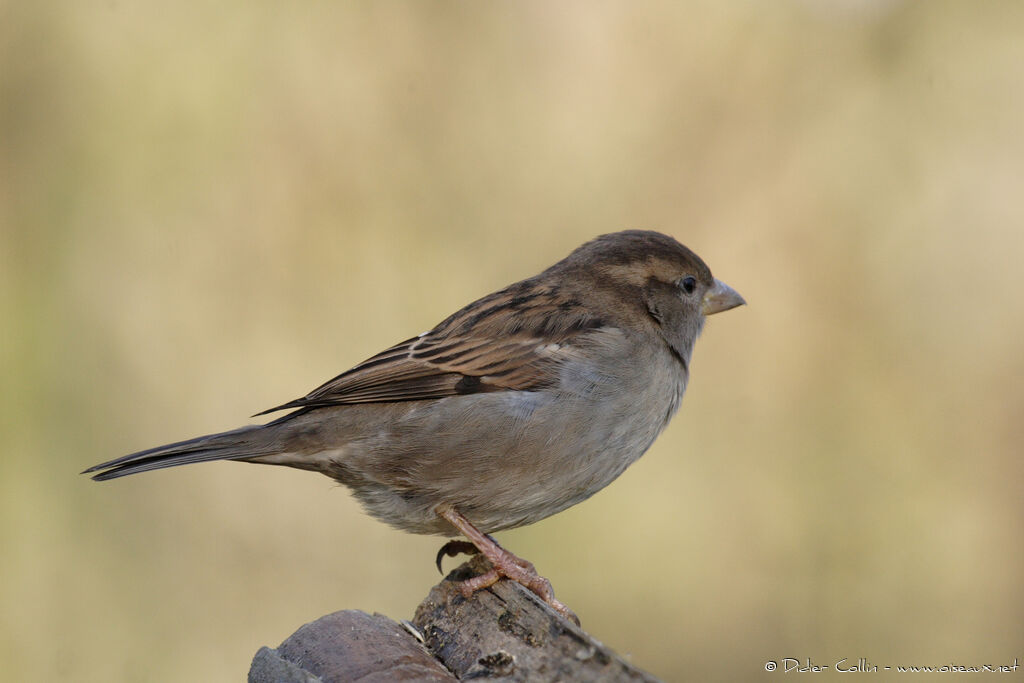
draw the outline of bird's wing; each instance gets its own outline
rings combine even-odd
[[[576,302],[568,302],[549,291],[531,292],[524,282],[473,303],[452,316],[430,331],[389,348],[329,381],[303,397],[259,414],[294,408],[311,408],[344,404],[422,400],[483,392],[514,390],[536,390],[556,383],[560,364],[578,353],[592,335],[598,335],[605,325]]]

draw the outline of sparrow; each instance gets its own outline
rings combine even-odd
[[[257,414],[290,411],[272,421],[139,451],[86,469],[99,481],[162,468],[218,460],[289,466],[321,473],[347,486],[369,514],[407,533],[465,536],[469,542],[449,542],[438,555],[479,550],[493,569],[460,584],[465,598],[505,577],[523,584],[561,614],[578,622],[532,565],[501,547],[489,534],[538,522],[588,498],[614,480],[649,448],[677,411],[687,385],[692,352],[707,317],[746,303],[736,291],[716,278],[697,255],[670,236],[650,231],[631,230],[602,235],[584,244],[541,273],[472,302],[431,329],[378,353],[304,396]]]

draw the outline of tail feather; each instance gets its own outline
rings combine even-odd
[[[97,472],[92,476],[93,480],[102,481],[142,472],[181,465],[218,460],[240,460],[275,452],[272,438],[267,438],[270,425],[249,426],[226,432],[198,437],[137,452],[96,465],[85,470],[83,474]]]

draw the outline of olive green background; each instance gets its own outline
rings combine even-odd
[[[489,2],[111,2],[0,3],[0,439],[0,663],[6,680],[147,681],[241,680],[257,647],[276,644],[306,621],[350,607],[407,619],[437,577],[432,561],[441,539],[403,535],[363,515],[344,489],[309,473],[223,462],[96,484],[77,473],[89,465],[137,449],[245,424],[253,413],[299,395],[388,345],[422,331],[472,299],[540,270],[596,234],[631,227],[661,229],[696,250],[750,305],[711,319],[696,349],[690,386],[679,416],[645,457],[598,497],[540,524],[498,536],[510,549],[534,561],[595,636],[668,681],[766,679],[765,663],[791,657],[831,666],[844,657],[884,665],[1005,664],[1024,659],[1024,351],[1024,5],[1018,2]]]

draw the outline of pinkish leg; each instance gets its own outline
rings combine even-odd
[[[539,575],[532,564],[502,548],[494,539],[480,531],[455,509],[448,506],[439,506],[436,510],[437,514],[450,523],[459,531],[486,557],[493,567],[489,572],[462,582],[459,587],[463,595],[468,598],[476,591],[491,586],[503,577],[507,577],[529,589],[560,614],[578,625],[580,620],[568,607],[555,598],[553,589],[549,581]],[[446,545],[442,553],[450,546]]]

